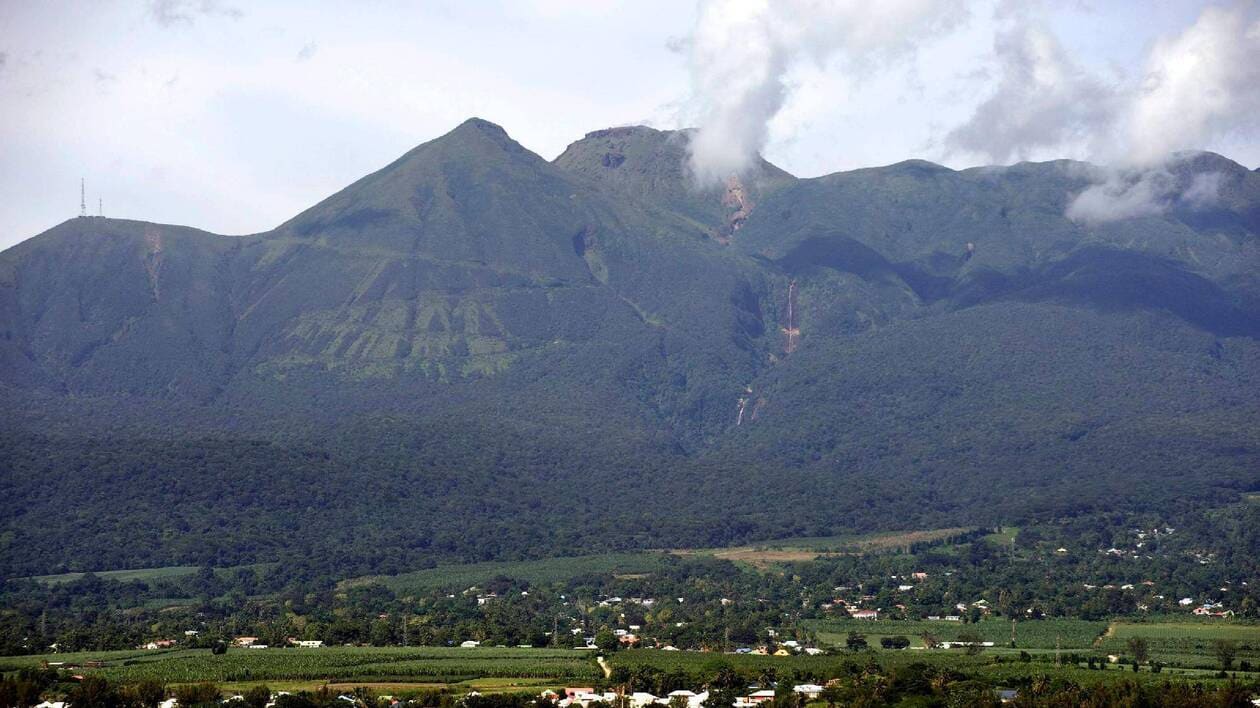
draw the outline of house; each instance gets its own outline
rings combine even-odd
[[[792,652],[788,648],[784,647],[781,647],[775,651],[773,655],[782,657],[785,656],[792,656]]]
[[[1005,689],[995,691],[1000,702],[1004,704],[1014,702],[1018,696],[1018,691],[1016,690]]]
[[[663,702],[659,698],[652,694],[647,692],[633,692],[630,697],[630,703],[635,708],[644,708],[658,702]]]
[[[859,610],[851,612],[851,617],[856,619],[871,620],[878,620],[878,611],[867,609],[865,610]]]
[[[943,641],[939,643],[941,649],[964,649],[969,647],[967,646],[993,646],[993,641]]]
[[[902,592],[913,590],[914,586],[907,584],[903,584],[898,586],[898,590]]]
[[[759,704],[773,701],[775,697],[775,691],[772,689],[761,689],[763,690],[755,691],[747,696],[747,702],[754,704]]]
[[[809,700],[814,700],[818,698],[824,689],[824,687],[816,684],[800,684],[793,687],[793,691],[798,694],[802,695]]]
[[[594,687],[564,687],[565,698],[573,698],[582,693],[590,694],[594,692]]]
[[[297,640],[292,642],[296,646],[303,648],[318,648],[323,647],[324,643],[322,640]]]
[[[258,637],[246,636],[242,636],[233,638],[233,644],[240,647],[247,647],[256,644],[258,641]]]
[[[927,579],[928,575],[926,572],[914,572],[911,577],[915,580],[922,581]]]
[[[144,645],[143,648],[147,650],[154,650],[175,647],[176,641],[172,639],[163,639],[152,641]]]
[[[466,640],[460,643],[460,648],[475,648],[479,647],[479,641],[473,640]]]
[[[1185,607],[1194,604],[1194,599],[1186,597],[1179,600],[1178,603],[1181,606]]]
[[[823,649],[818,648],[814,647],[809,647],[804,649],[805,653],[810,656],[816,656],[821,655],[825,653]]]
[[[617,694],[612,692],[596,693],[592,691],[581,691],[561,701],[561,705],[571,706],[575,704],[585,707],[593,703],[605,703],[612,704],[617,698]]]

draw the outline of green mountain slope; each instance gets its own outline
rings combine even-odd
[[[1065,218],[1067,203],[1098,174],[1088,164],[1057,162],[961,171],[917,161],[799,180],[768,164],[720,189],[696,190],[685,168],[687,134],[625,127],[590,133],[550,163],[519,146],[500,127],[474,118],[267,232],[233,239],[177,227],[95,218],[73,219],[0,255],[0,463],[6,491],[0,561],[13,574],[204,563],[232,565],[294,558],[355,574],[401,572],[444,559],[506,559],[644,547],[713,546],[750,539],[928,525],[965,525],[1095,508],[1203,503],[1257,487],[1260,407],[1260,175],[1210,153],[1181,156],[1169,170],[1177,195],[1206,173],[1219,189],[1211,203],[1171,199],[1164,214],[1092,226]]]

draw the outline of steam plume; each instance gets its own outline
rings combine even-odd
[[[747,171],[767,142],[770,122],[785,104],[790,92],[786,79],[792,67],[803,61],[826,62],[839,56],[847,69],[855,72],[913,50],[914,42],[930,31],[943,29],[965,15],[958,0],[885,0],[876,4],[859,0],[704,0],[689,46],[692,88],[699,129],[691,141],[691,168],[700,184],[710,184]]]

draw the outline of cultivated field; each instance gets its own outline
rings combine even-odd
[[[500,648],[469,649],[433,647],[411,648],[328,647],[316,649],[233,649],[220,656],[206,650],[104,652],[0,658],[0,672],[39,665],[44,661],[80,664],[75,673],[96,674],[121,682],[155,679],[169,684],[207,681],[227,684],[260,681],[310,681],[359,684],[390,682],[448,684],[480,679],[543,679],[559,681],[590,681],[602,675],[590,652],[567,650]],[[82,667],[88,660],[105,662],[101,668]]]
[[[191,575],[198,570],[198,566],[168,566],[164,567],[134,569],[93,571],[96,576],[121,582],[136,581],[150,581],[175,578]],[[33,576],[28,579],[49,585],[56,585],[74,581],[86,576],[86,571],[49,575]],[[234,573],[240,568],[256,568],[260,570],[274,564],[261,563],[263,564],[214,569],[216,574],[223,576]]]
[[[489,562],[442,566],[391,576],[372,576],[344,581],[340,586],[347,587],[375,582],[379,582],[399,594],[420,593],[441,589],[463,589],[480,584],[501,575],[539,585],[566,581],[579,575],[608,573],[619,574],[634,574],[649,573],[660,568],[665,559],[663,554],[654,552],[617,553],[513,562]]]
[[[917,663],[949,669],[977,676],[999,685],[1017,685],[1040,676],[1066,679],[1084,685],[1105,682],[1128,680],[1157,684],[1167,681],[1191,681],[1209,684],[1226,680],[1215,678],[1215,671],[1194,669],[1169,669],[1154,674],[1147,669],[1135,674],[1127,666],[1111,665],[1092,670],[1082,666],[1053,664],[1053,656],[1043,655],[1029,662],[1019,661],[1017,653],[988,651],[976,656],[970,656],[961,651],[933,651],[917,650],[844,652],[828,656],[794,656],[788,657],[718,654],[694,652],[665,652],[657,650],[632,650],[614,654],[609,660],[613,667],[624,666],[633,671],[636,667],[651,666],[666,672],[681,672],[700,677],[713,675],[721,666],[729,666],[749,676],[755,677],[772,668],[778,676],[793,676],[797,680],[820,681],[861,672],[873,664],[887,668]],[[1238,678],[1245,679],[1256,674],[1240,674]]]
[[[865,634],[872,647],[878,647],[880,637],[902,635],[910,639],[913,646],[924,646],[921,635],[928,632],[939,641],[957,641],[963,634],[976,633],[985,641],[993,641],[996,647],[1009,648],[1013,629],[1009,620],[989,619],[973,624],[943,621],[835,619],[811,621],[807,625],[817,633],[820,642],[842,647],[849,632],[856,631]],[[1015,626],[1015,648],[1025,650],[1088,650],[1107,628],[1107,623],[1070,619],[1048,619],[1017,622]]]
[[[917,543],[941,541],[968,532],[971,528],[960,527],[954,528],[856,535],[783,539],[735,547],[699,549],[671,549],[671,553],[684,556],[701,555],[742,563],[761,568],[780,563],[808,561],[831,555],[877,553],[900,550]]]
[[[1227,623],[1219,621],[1207,622],[1129,622],[1119,621],[1111,624],[1106,634],[1097,644],[1098,650],[1104,653],[1122,656],[1130,655],[1129,640],[1139,638],[1145,639],[1151,659],[1175,665],[1217,667],[1219,662],[1214,652],[1214,642],[1221,640],[1234,643],[1236,664],[1244,661],[1253,666],[1260,667],[1260,625]]]

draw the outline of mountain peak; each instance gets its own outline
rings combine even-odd
[[[640,125],[609,128],[590,132],[582,139],[571,144],[554,161],[555,165],[568,172],[577,174],[617,194],[659,205],[709,227],[726,239],[734,221],[741,222],[764,194],[794,180],[791,175],[759,157],[748,173],[735,183],[738,187],[738,197],[720,188],[698,188],[690,171],[688,146],[692,130],[662,130]]]
[[[490,121],[475,116],[467,119],[439,139],[459,136],[476,137],[486,137],[499,142],[514,142],[504,128]]]

